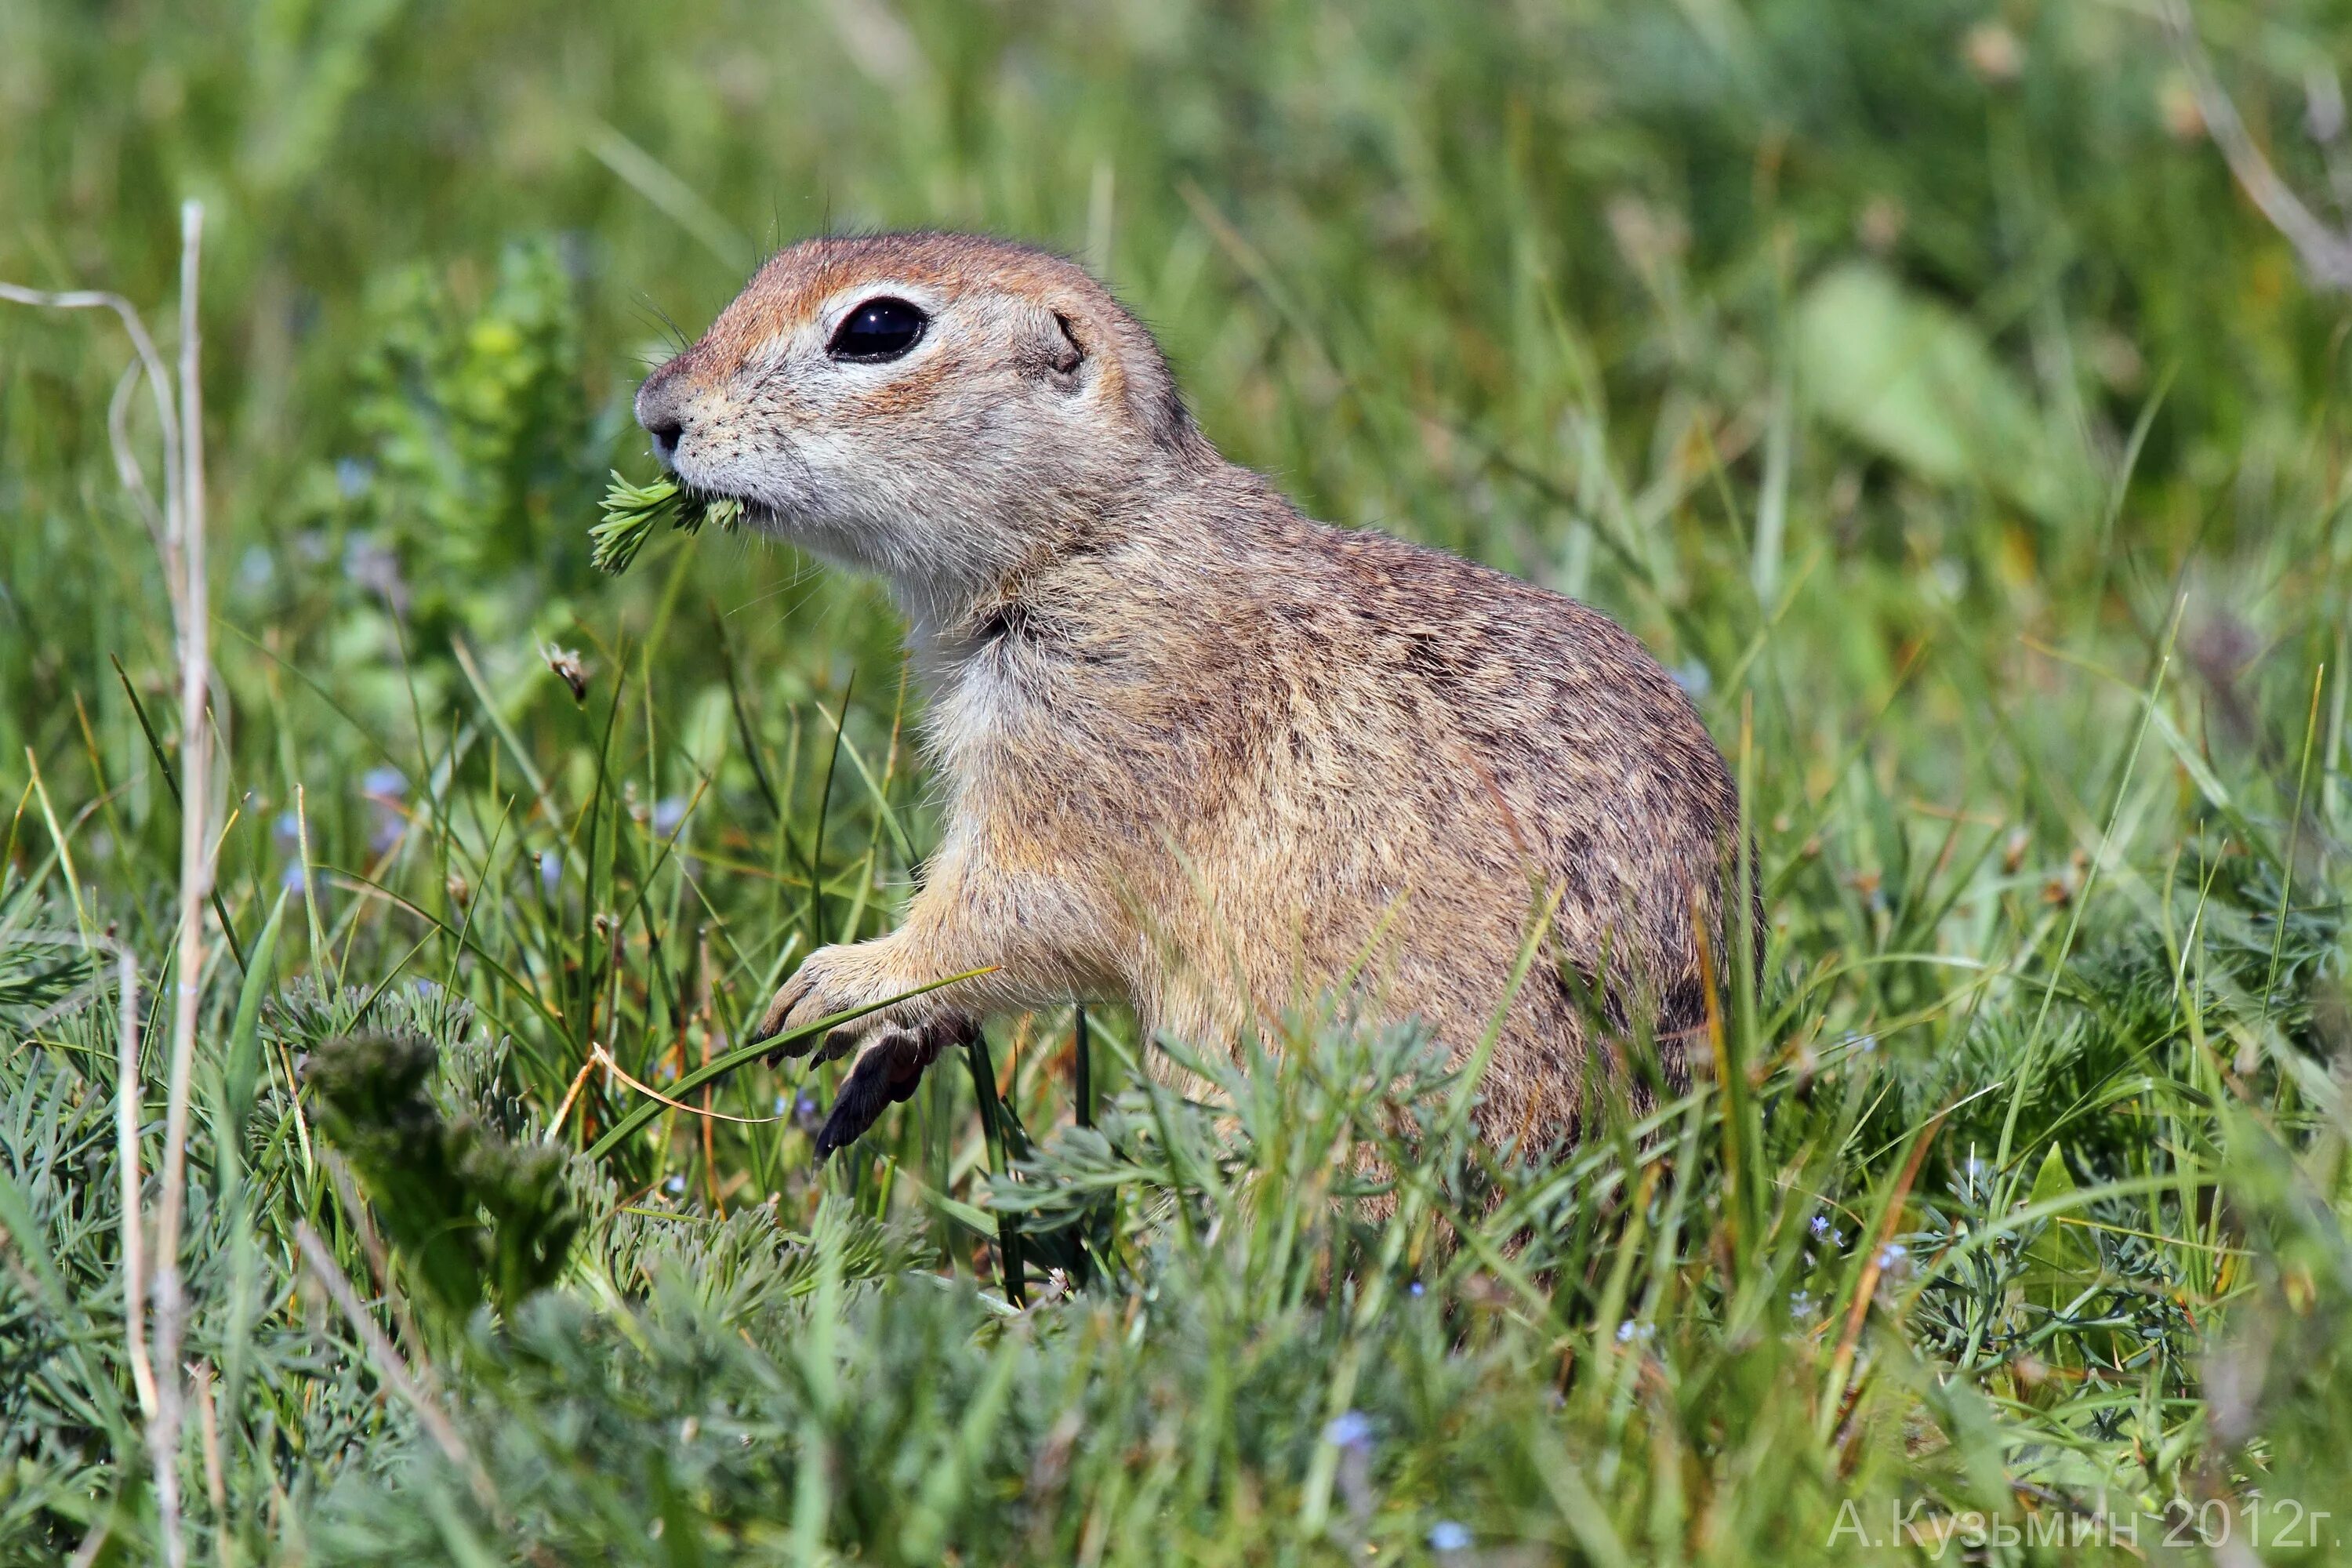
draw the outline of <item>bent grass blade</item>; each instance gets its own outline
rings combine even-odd
[[[738,1068],[768,1056],[791,1044],[933,991],[995,972],[992,964],[949,976],[860,1008],[846,1011],[761,1040],[751,1042],[718,1057],[679,1078],[670,1091],[680,1098]],[[593,1142],[587,1151],[589,1160],[600,1159],[667,1108],[661,1100],[643,1100]]]

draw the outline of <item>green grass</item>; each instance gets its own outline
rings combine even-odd
[[[2352,1527],[2352,1173],[2345,1161],[2352,556],[2344,299],[2315,292],[2182,113],[2182,77],[2158,24],[2131,5],[1755,5],[884,4],[29,5],[0,12],[0,280],[117,289],[170,323],[181,197],[206,202],[205,336],[225,943],[207,949],[185,1234],[198,1404],[176,1464],[195,1562],[1792,1562],[2212,1560],[2221,1532],[2264,1562],[2339,1562]],[[1157,1087],[1122,1016],[1009,1018],[822,1173],[810,1152],[835,1068],[714,1074],[801,954],[891,927],[939,825],[887,601],[739,531],[656,532],[617,581],[589,564],[605,475],[648,471],[626,411],[636,377],[728,300],[763,246],[834,226],[984,226],[1089,259],[1162,334],[1210,435],[1319,514],[1456,548],[1608,608],[1691,686],[1744,784],[1771,934],[1757,1003],[1734,995],[1694,1092],[1638,1122],[1595,1083],[1590,1142],[1549,1169],[1469,1141],[1463,1079],[1412,1036],[1303,1016],[1272,1040],[1201,1050],[1198,1103]],[[135,954],[150,1011],[140,1163],[155,1205],[178,864],[176,678],[162,574],[108,451],[107,412],[130,351],[107,320],[7,308],[0,334],[0,1562],[153,1561],[163,1543],[122,1312],[111,933]],[[2306,73],[2352,51],[2341,6],[2215,0],[2196,13],[2227,80],[2287,177],[2318,201],[2339,154],[2306,133]],[[1395,1216],[1369,1224],[1349,1193],[1393,1169]],[[629,1078],[740,1121],[646,1108]]]

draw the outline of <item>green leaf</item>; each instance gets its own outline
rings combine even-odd
[[[320,1127],[346,1156],[377,1209],[381,1224],[433,1302],[460,1321],[485,1297],[509,1310],[558,1276],[581,1222],[562,1176],[562,1152],[543,1143],[514,1143],[474,1113],[446,1115],[428,1092],[440,1055],[435,1042],[420,1034],[386,1031],[331,1037],[312,1053],[308,1079],[316,1095]]]
[[[2040,410],[1969,320],[1941,303],[1906,288],[1875,266],[1854,264],[1836,268],[1812,285],[1799,307],[1796,335],[1801,385],[1814,409],[1853,437],[1934,484],[1979,483],[2044,522],[2058,521],[2077,490],[2073,454],[2051,441]]]
[[[11,1240],[38,1287],[43,1306],[61,1318],[68,1313],[69,1298],[65,1283],[47,1246],[45,1228],[41,1226],[26,1194],[5,1167],[0,1167],[0,1240]]]
[[[274,974],[274,961],[287,895],[282,890],[256,944],[244,975],[230,1033],[225,1070],[220,1135],[226,1143],[239,1140],[257,1097],[260,1063],[259,1012]],[[240,1157],[243,1152],[240,1142],[236,1148]]]
[[[2028,1266],[2021,1279],[2030,1300],[2053,1311],[2064,1310],[2099,1278],[2100,1267],[2096,1247],[2076,1227],[2066,1223],[2071,1216],[2063,1213],[2053,1216],[2047,1228],[2024,1252]],[[2058,1144],[2053,1142],[2040,1166],[2027,1205],[2063,1203],[2075,1197],[2079,1190]]]

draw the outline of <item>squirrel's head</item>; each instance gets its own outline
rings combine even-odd
[[[1202,447],[1151,335],[1079,266],[1024,246],[958,235],[920,234],[808,239],[772,258],[695,345],[657,368],[638,391],[635,410],[661,461],[690,489],[744,500],[753,519],[823,555],[886,575],[917,611],[936,616],[1083,539],[1139,486],[1196,462]]]

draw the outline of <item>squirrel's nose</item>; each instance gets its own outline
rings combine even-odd
[[[674,361],[650,376],[636,395],[635,410],[638,421],[651,437],[654,455],[666,468],[672,467],[685,431],[685,395]]]
[[[654,455],[666,467],[671,466],[684,432],[682,422],[675,418],[667,418],[646,423],[646,427],[652,440]]]

